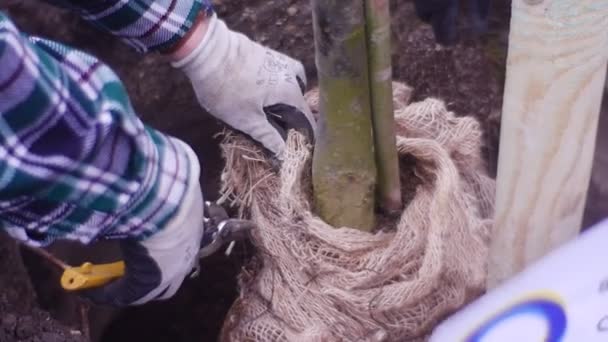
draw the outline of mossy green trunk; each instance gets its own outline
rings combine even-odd
[[[372,115],[375,146],[375,154],[378,171],[378,179],[377,190],[379,206],[387,213],[396,214],[401,212],[402,206],[398,157],[396,145],[394,112],[392,98],[392,81],[390,13],[388,0],[364,0],[367,26],[367,47],[368,51]]]
[[[367,52],[364,4],[363,0],[312,0],[316,54],[320,93],[320,121],[313,162],[313,180],[315,204],[318,213],[322,218],[335,227],[347,226],[369,231],[374,227],[374,216],[376,168],[374,155]]]

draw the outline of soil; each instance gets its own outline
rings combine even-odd
[[[202,276],[188,281],[171,301],[120,310],[98,307],[87,307],[77,296],[63,292],[58,286],[59,271],[36,255],[24,249],[20,253],[14,243],[0,234],[0,341],[84,341],[86,333],[95,341],[216,341],[226,313],[237,295],[236,276],[252,251],[248,246],[238,246],[231,256],[217,255],[204,260]],[[201,182],[206,199],[216,199],[219,186],[219,173],[223,165],[215,135],[222,127],[199,107],[187,79],[170,67],[164,58],[156,54],[140,55],[110,36],[93,29],[72,13],[55,8],[36,0],[0,0],[0,10],[6,11],[24,32],[49,38],[77,47],[97,56],[112,67],[125,83],[134,106],[145,123],[185,140],[193,147],[203,164]],[[491,32],[481,40],[469,34],[465,19],[461,22],[462,42],[451,49],[438,48],[434,42],[430,28],[417,20],[411,1],[392,1],[393,25],[393,55],[395,79],[404,81],[414,88],[413,100],[431,96],[443,99],[450,109],[461,115],[470,115],[479,119],[485,132],[484,155],[491,174],[495,174],[501,100],[509,17],[509,0],[496,0],[491,22]],[[309,0],[215,0],[216,10],[232,28],[243,32],[259,42],[284,52],[302,61],[306,67],[310,86],[316,83],[312,34],[312,20]],[[85,260],[101,262],[120,258],[116,248],[109,243],[87,249],[71,244],[58,244],[49,248],[53,253],[70,264],[77,264]]]
[[[31,285],[15,244],[6,236],[0,234],[0,268],[1,272],[0,281],[0,342],[24,341],[31,342],[86,342],[86,331],[80,326],[70,326],[53,320],[49,313],[39,308],[36,302],[36,295]]]

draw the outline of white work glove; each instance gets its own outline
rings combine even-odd
[[[190,79],[199,102],[209,113],[235,129],[247,134],[280,158],[283,151],[288,130],[295,129],[305,134],[310,138],[314,138],[314,120],[310,110],[303,96],[306,80],[305,71],[301,63],[289,57],[254,42],[242,34],[229,30],[225,23],[214,15],[209,21],[206,34],[196,48],[184,58],[171,64],[175,67],[181,69]]]
[[[186,276],[190,274],[198,264],[198,254],[204,231],[203,211],[204,206],[202,193],[198,181],[200,170],[197,157],[188,145],[181,143],[188,153],[191,161],[190,184],[193,184],[187,191],[180,207],[175,215],[162,230],[142,241],[125,240],[120,243],[126,267],[125,276],[103,287],[83,292],[84,296],[96,303],[115,306],[138,305],[154,300],[160,300],[170,298],[176,293]]]

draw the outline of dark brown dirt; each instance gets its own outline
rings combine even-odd
[[[583,227],[590,227],[608,217],[608,122],[608,83],[604,90],[604,99],[601,110],[598,128],[598,135],[596,141],[596,149],[589,190],[587,196],[587,203],[583,223]]]
[[[83,326],[69,326],[60,323],[51,318],[49,313],[40,309],[36,302],[36,295],[28,280],[26,273],[15,244],[5,234],[0,234],[0,342],[11,342],[15,341],[32,342],[86,342]]]
[[[92,53],[111,66],[124,81],[136,109],[146,123],[184,140],[194,148],[203,164],[202,185],[207,199],[214,199],[217,195],[222,164],[215,134],[221,129],[220,125],[199,107],[186,78],[171,68],[161,56],[155,54],[139,55],[112,37],[88,26],[73,14],[54,8],[35,0],[0,0],[0,10],[6,10],[24,32],[57,40]],[[432,96],[445,100],[449,108],[460,115],[472,115],[480,120],[485,131],[485,156],[491,173],[495,173],[497,152],[500,109],[509,14],[509,0],[496,0],[490,33],[483,42],[471,38],[464,21],[461,28],[463,35],[462,43],[451,49],[436,49],[431,30],[416,19],[411,1],[392,1],[393,19],[393,55],[395,79],[404,81],[414,87],[414,100]],[[198,279],[188,280],[172,301],[121,310],[93,307],[85,318],[89,321],[93,340],[113,342],[128,341],[215,341],[226,313],[237,294],[236,276],[251,250],[241,245],[230,258],[218,255],[203,261],[203,274]],[[64,293],[57,287],[58,272],[37,257],[26,253],[24,258],[33,281],[33,289],[23,269],[16,247],[5,237],[0,236],[0,341],[81,341],[82,337],[70,330],[81,327],[80,302],[76,296]],[[312,23],[309,0],[215,0],[217,11],[233,29],[244,32],[254,39],[303,61],[311,86],[316,83],[312,37]],[[121,257],[106,245],[88,249],[68,244],[59,244],[50,248],[60,258],[74,265],[88,259],[96,262],[112,260]],[[48,310],[62,323],[49,320],[39,306]]]

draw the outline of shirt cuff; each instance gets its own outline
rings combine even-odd
[[[81,4],[75,5],[79,9],[83,19],[119,38],[139,52],[160,51],[168,50],[186,36],[190,30],[195,24],[200,15],[210,16],[214,13],[212,5],[210,0],[169,0],[137,1],[133,0],[121,1],[103,1],[103,5],[95,4]]]

